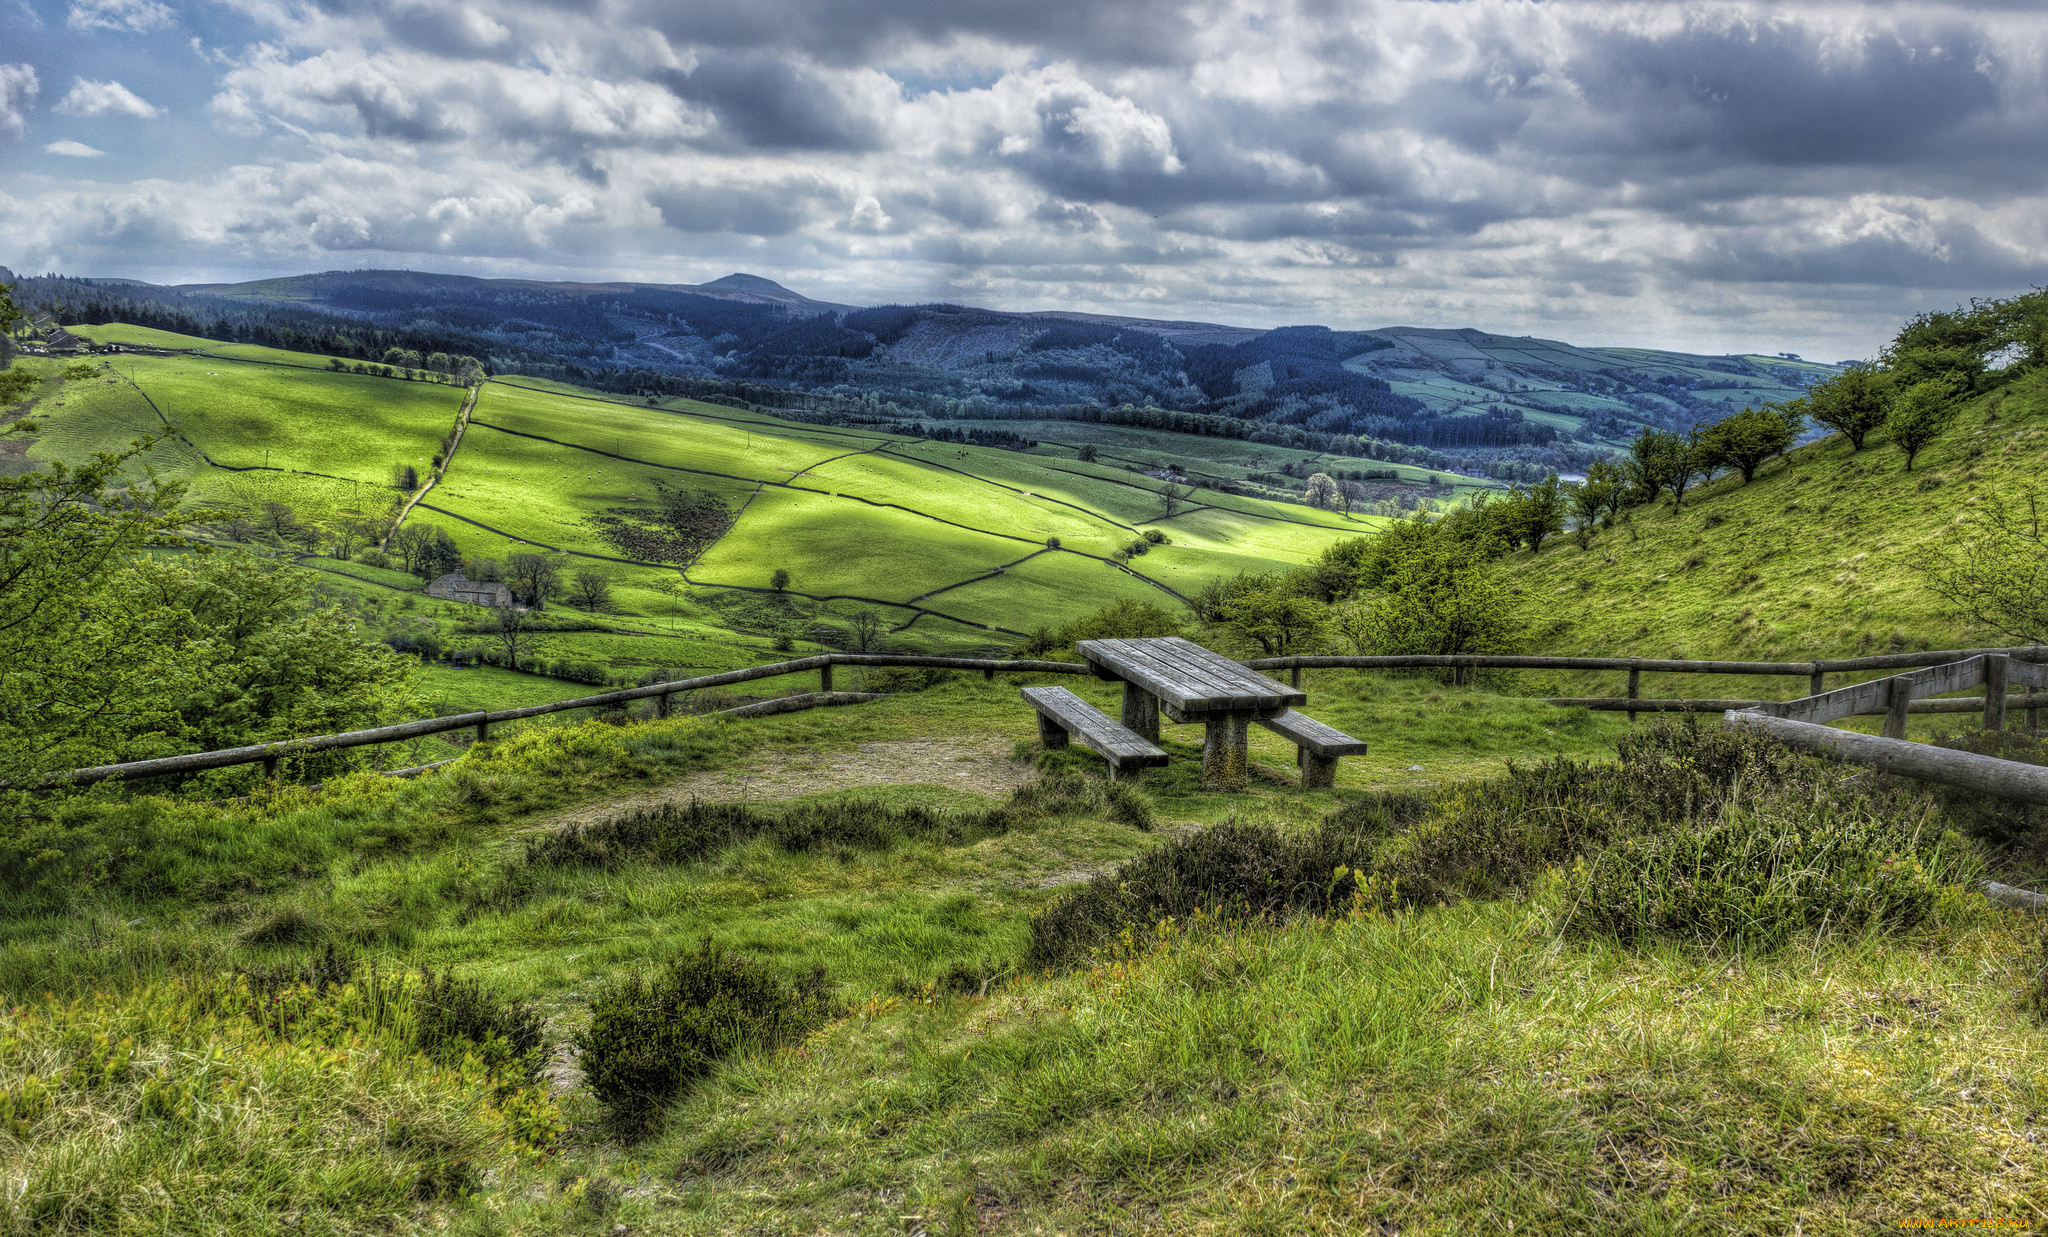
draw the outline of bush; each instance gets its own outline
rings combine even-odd
[[[590,1026],[577,1040],[587,1081],[622,1132],[634,1137],[649,1132],[657,1123],[660,1108],[722,1060],[742,1052],[769,1048],[804,1034],[833,1015],[834,1007],[822,968],[790,983],[760,964],[706,942],[699,949],[682,955],[651,976],[635,974],[602,988],[592,997]]]
[[[958,672],[941,668],[924,666],[866,668],[862,690],[890,693],[914,693],[958,679]]]
[[[610,682],[610,673],[606,668],[591,661],[565,661],[554,662],[548,671],[552,677],[595,686],[604,686]]]
[[[1027,964],[1039,968],[1071,965],[1124,933],[1200,912],[1224,918],[1283,918],[1348,905],[1361,890],[1377,838],[1420,815],[1424,801],[1417,797],[1388,795],[1373,797],[1336,813],[1310,834],[1288,838],[1269,826],[1231,821],[1169,842],[1088,882],[1031,919]]]
[[[1953,831],[1927,838],[1921,824],[1875,808],[1869,801],[1841,803],[1792,791],[1732,805],[1711,822],[1672,824],[1622,840],[1574,869],[1567,887],[1577,932],[1610,934],[1627,945],[1661,936],[1744,951],[1772,950],[1799,936],[1832,931],[1906,930],[1937,918],[1945,897],[1956,897],[1981,874],[1975,854]]]

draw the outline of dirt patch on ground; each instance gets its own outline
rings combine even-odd
[[[775,801],[827,791],[912,784],[945,786],[1003,798],[1033,777],[1031,762],[1011,759],[1008,743],[986,739],[933,739],[870,742],[852,749],[826,752],[780,751],[761,753],[741,767],[699,773],[656,789],[585,806],[545,821],[543,827],[557,829],[622,811],[674,802]]]

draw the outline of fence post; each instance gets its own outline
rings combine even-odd
[[[1911,675],[1899,675],[1891,679],[1888,696],[1888,705],[1882,732],[1884,737],[1896,739],[1906,738],[1908,712],[1912,694],[1913,679]]]
[[[1814,661],[1809,678],[1809,696],[1823,695],[1825,674],[1822,661]]]
[[[274,781],[278,778],[279,759],[273,756],[263,758],[264,776],[266,780]]]
[[[481,743],[488,739],[488,718],[478,720],[475,726],[475,742]]]
[[[829,659],[820,669],[820,692],[829,693],[833,691],[833,665]]]
[[[994,682],[995,676],[995,670],[992,668],[985,668],[983,671],[984,681],[990,683]]]
[[[1985,698],[1982,726],[1983,731],[2000,731],[2004,727],[2009,659],[2003,655],[1985,655]]]
[[[1466,682],[1466,665],[1462,662],[1454,664],[1453,669],[1454,676],[1453,685],[1460,687],[1464,686]]]
[[[1302,680],[1302,670],[1298,662],[1290,668],[1290,685],[1295,688],[1300,688]]]
[[[1638,700],[1640,692],[1640,669],[1636,663],[1639,659],[1631,658],[1631,664],[1628,674],[1627,697],[1632,702]],[[1632,708],[1628,712],[1628,722],[1633,725],[1637,720],[1637,711]]]
[[[671,716],[672,708],[672,693],[662,693],[656,697],[657,718],[666,719]]]

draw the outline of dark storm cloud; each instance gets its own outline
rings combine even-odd
[[[1658,38],[1621,32],[1590,35],[1575,57],[1574,76],[1592,107],[1627,123],[1624,133],[1632,149],[1789,165],[1891,165],[1918,160],[1967,123],[1993,116],[2001,100],[1988,63],[1998,50],[1969,29],[1953,25],[1919,34],[1894,34],[1867,39],[1860,48],[1830,54],[1812,32],[1773,26],[1741,26]]]
[[[884,118],[875,106],[884,100],[860,97],[830,75],[775,54],[741,52],[702,59],[689,73],[663,74],[666,83],[681,97],[709,108],[719,120],[721,135],[740,149],[871,151],[882,145]]]

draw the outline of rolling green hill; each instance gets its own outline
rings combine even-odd
[[[1331,542],[1379,527],[1383,520],[1198,487],[1315,460],[1314,453],[1182,435],[1144,434],[1142,455],[1082,461],[1070,445],[1048,444],[1028,453],[854,428],[820,426],[696,401],[632,402],[522,378],[482,385],[456,453],[407,518],[445,529],[465,555],[498,558],[537,547],[610,573],[617,610],[588,624],[643,634],[566,633],[547,637],[556,657],[589,658],[623,675],[655,666],[732,666],[772,657],[768,636],[796,631],[802,649],[862,608],[880,612],[893,647],[938,652],[1004,648],[1035,628],[1056,626],[1117,598],[1141,598],[1169,607],[1210,580],[1303,563]],[[208,515],[284,502],[304,524],[386,516],[404,496],[392,488],[393,469],[409,465],[425,480],[469,393],[460,386],[333,371],[323,359],[116,325],[80,328],[87,337],[131,346],[95,378],[53,383],[38,407],[48,422],[29,452],[32,459],[76,458],[170,424],[178,430],[152,462],[189,485],[189,503]],[[633,559],[590,523],[594,515],[652,510],[660,485],[716,497],[737,515],[730,529],[688,568]],[[308,560],[364,605],[408,605],[443,638],[462,635],[475,610],[422,598],[411,576],[332,560]],[[1448,498],[1459,492],[1413,469],[1374,483],[1382,492]],[[1171,518],[1160,498],[1165,461],[1186,468],[1197,487]],[[1147,531],[1168,538],[1127,563],[1118,560]],[[775,571],[791,576],[786,594],[768,596]],[[373,627],[397,623],[396,610],[377,608]]]
[[[1550,340],[1496,335],[1481,331],[1394,327],[1373,331],[1370,337],[1387,345],[1346,359],[1345,367],[1387,380],[1396,393],[1411,396],[1436,413],[1447,414],[1508,413],[1573,434],[1580,442],[1618,445],[1633,435],[1635,425],[1715,418],[1726,413],[1798,396],[1807,386],[1834,373],[1838,367],[1787,356],[1740,355],[1708,356],[1638,348],[1585,348]]]
[[[1794,660],[2006,642],[1954,615],[1925,585],[1915,558],[1983,497],[2037,483],[2048,460],[2048,381],[2038,372],[1967,403],[1946,433],[1920,455],[1912,474],[1882,431],[1857,453],[1838,435],[1793,450],[1785,460],[1767,463],[1750,485],[1729,475],[1688,493],[1682,511],[1668,500],[1634,511],[1625,524],[1597,533],[1584,551],[1567,536],[1554,537],[1537,556],[1523,550],[1508,560],[1511,572],[1543,613],[1540,642],[1545,651],[1596,655]]]

